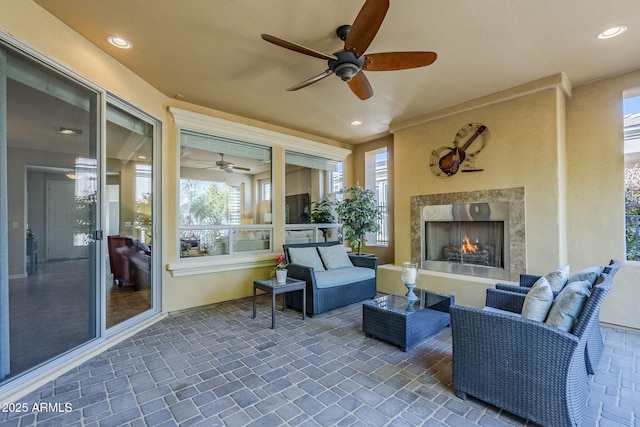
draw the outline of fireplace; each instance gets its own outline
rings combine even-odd
[[[423,232],[423,248],[422,269],[434,269],[442,271],[463,272],[470,269],[492,269],[505,270],[505,266],[509,266],[509,251],[508,232],[509,206],[508,202],[484,203],[425,206],[422,210]]]
[[[524,189],[519,188],[411,196],[411,258],[413,262],[419,262],[420,269],[480,277],[516,281],[519,273],[526,270],[524,206]]]

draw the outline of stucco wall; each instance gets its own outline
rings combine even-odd
[[[560,169],[565,167],[558,148],[558,111],[563,106],[558,101],[557,88],[548,88],[538,92],[456,113],[397,130],[395,134],[395,233],[397,241],[410,241],[410,221],[409,196],[518,187],[524,187],[526,200],[526,222],[527,268],[532,271],[542,271],[554,268],[566,261],[563,233],[560,223],[561,203],[559,196],[565,184],[561,179]],[[431,152],[441,146],[451,146],[456,133],[461,127],[472,122],[482,123],[488,127],[490,134],[486,147],[478,154],[475,167],[485,169],[481,172],[467,173],[459,172],[450,178],[438,178],[429,169]],[[396,264],[411,257],[409,245],[396,245]]]
[[[640,300],[640,262],[625,261],[624,189],[623,120],[622,102],[624,91],[640,87],[640,70],[624,75],[602,80],[575,88],[567,106],[567,124],[568,190],[567,194],[568,240],[569,263],[577,268],[604,262],[610,258],[620,259],[623,265],[615,280],[615,286],[603,305],[601,312],[601,322],[640,329],[640,318],[637,307]]]
[[[601,322],[640,329],[640,318],[636,313],[635,303],[640,297],[637,279],[640,273],[640,263],[625,262],[624,220],[622,99],[624,90],[640,86],[640,71],[629,74],[568,89],[566,79],[562,75],[556,88],[544,89],[545,79],[539,81],[540,91],[531,90],[535,82],[523,87],[518,96],[518,88],[484,99],[473,101],[426,117],[395,125],[395,233],[397,242],[409,240],[409,197],[413,195],[432,194],[521,186],[525,188],[527,273],[542,274],[568,263],[574,272],[589,266],[607,263],[613,257],[623,262],[623,267],[616,277],[616,286],[605,302],[601,314]],[[449,145],[458,129],[468,122],[481,122],[492,132],[488,145],[478,156],[476,166],[485,170],[471,174],[459,173],[447,179],[436,178],[428,169],[431,150],[443,145]],[[483,306],[485,289],[493,285],[482,279],[436,273],[422,272],[420,284],[426,288],[453,293],[458,303],[479,307]],[[381,288],[393,291],[399,285],[394,281],[395,273],[387,269],[380,274]],[[396,245],[395,264],[410,259],[409,245]]]

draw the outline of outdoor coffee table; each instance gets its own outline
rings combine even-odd
[[[272,279],[259,280],[254,281],[253,290],[253,319],[256,319],[256,288],[272,294],[272,329],[275,329],[275,305],[276,295],[292,291],[301,290],[303,291],[303,302],[302,317],[304,321],[306,318],[306,282],[302,280],[287,278],[286,283],[278,283],[275,278],[270,278]],[[283,311],[286,311],[286,299],[283,294]]]
[[[387,295],[363,302],[363,331],[367,337],[374,337],[397,345],[404,351],[413,347],[450,324],[449,306],[454,304],[454,296],[446,295],[415,288],[414,292],[419,298],[411,303],[404,296],[392,295]]]

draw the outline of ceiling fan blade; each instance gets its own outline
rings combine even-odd
[[[312,84],[329,76],[334,73],[332,70],[328,69],[327,70],[320,74],[304,81],[288,88],[287,91],[294,91],[303,88]]]
[[[250,171],[250,168],[237,166],[233,165],[230,165],[229,168],[235,170],[246,171]]]
[[[362,56],[376,35],[384,19],[389,7],[389,0],[367,0],[361,9],[356,18],[345,41],[345,45],[344,49],[351,51],[358,57]]]
[[[263,33],[261,35],[262,39],[266,41],[276,45],[293,51],[311,56],[321,59],[330,59],[337,60],[336,56],[317,51],[300,45],[292,42],[287,41],[271,35]]]
[[[362,100],[365,100],[373,96],[373,91],[368,80],[362,71],[359,71],[353,78],[347,82],[353,93],[357,96]]]
[[[409,69],[431,65],[436,60],[437,56],[436,52],[390,52],[386,53],[366,54],[365,64],[362,70],[373,71],[387,71]]]

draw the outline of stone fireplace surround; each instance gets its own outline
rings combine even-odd
[[[450,205],[489,202],[509,202],[509,247],[510,259],[508,271],[502,270],[502,275],[506,274],[506,277],[494,277],[499,279],[503,279],[517,282],[520,273],[526,271],[525,208],[524,187],[486,190],[467,192],[432,194],[414,196],[410,198],[411,222],[411,260],[421,265],[423,234],[421,219],[421,211],[424,206],[437,205]],[[492,277],[492,271],[488,269],[471,269],[469,273],[457,273],[461,274],[469,274],[481,277]]]

